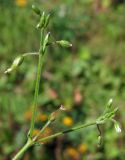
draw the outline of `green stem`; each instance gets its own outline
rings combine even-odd
[[[14,158],[11,159],[13,160],[19,160],[23,155],[26,150],[33,145],[33,142],[30,140],[26,141],[28,142],[22,147],[24,148],[20,148],[22,149],[16,154]]]
[[[49,125],[51,122],[49,119],[47,122],[40,131],[34,138],[33,141],[35,142],[44,131]]]
[[[32,109],[32,116],[30,130],[29,135],[32,139],[35,122],[36,114],[37,107],[37,103],[39,90],[39,86],[40,82],[41,72],[43,61],[43,54],[44,56],[43,49],[43,43],[44,33],[44,29],[42,29],[41,34],[40,48],[39,53],[39,57],[38,68],[37,73],[36,84],[35,88],[34,101]]]
[[[39,52],[31,52],[27,53],[24,53],[23,56],[24,57],[32,55],[38,55],[39,57]]]
[[[37,142],[40,142],[38,143],[45,142],[52,139],[62,135],[67,134],[67,133],[76,131],[80,129],[94,125],[96,125],[96,122],[93,122],[85,124],[75,127],[74,127],[70,129],[60,132],[57,133],[49,136],[41,139]]]

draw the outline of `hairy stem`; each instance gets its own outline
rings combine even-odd
[[[37,73],[36,84],[35,88],[34,101],[32,109],[32,116],[30,130],[29,135],[32,139],[35,122],[36,114],[37,107],[37,103],[39,90],[39,88],[41,75],[41,71],[43,62],[43,54],[44,56],[43,49],[43,43],[44,33],[44,29],[42,29],[41,34],[40,48],[39,53],[39,57],[38,68]]]

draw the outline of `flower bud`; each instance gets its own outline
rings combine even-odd
[[[66,110],[64,106],[61,105],[61,107],[55,111],[50,114],[49,120],[52,122],[56,120],[60,114],[61,112]]]
[[[8,74],[12,72],[12,68],[9,68],[3,73]]]
[[[41,12],[39,8],[34,5],[32,5],[32,8],[33,10],[36,14],[41,16]]]
[[[63,47],[72,47],[72,44],[70,42],[63,40],[59,40],[61,41],[56,41],[56,43]]]
[[[42,29],[44,27],[45,23],[45,12],[43,12],[42,17],[41,15],[40,21],[37,26],[37,29]]]
[[[114,126],[117,133],[120,133],[121,131],[121,129],[119,123],[116,121],[114,121]]]
[[[98,147],[100,147],[102,143],[102,137],[100,136],[98,136]]]
[[[24,57],[23,56],[19,56],[16,58],[15,59],[12,64],[10,68],[9,68],[4,72],[5,74],[10,73],[14,70],[16,70],[18,67],[19,66],[21,65],[24,59]]]
[[[110,108],[111,108],[113,101],[112,97],[108,102],[107,107]]]
[[[56,112],[52,112],[50,115],[49,119],[51,122],[55,121],[59,113],[57,112],[59,111],[54,111]]]
[[[113,99],[111,99],[113,98],[109,99],[108,104],[107,102],[106,108],[104,112],[105,113],[107,113],[107,115],[110,111],[110,114],[113,110],[112,106],[113,102]]]
[[[48,26],[50,18],[50,14],[48,14],[45,19],[44,29],[45,28]]]
[[[49,41],[50,33],[50,31],[46,36],[44,40],[43,47],[43,52],[44,52],[47,45]]]

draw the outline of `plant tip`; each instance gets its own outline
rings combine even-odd
[[[32,10],[38,15],[41,16],[41,12],[40,9],[33,4],[32,6]]]
[[[61,41],[56,41],[56,43],[63,47],[72,47],[72,45],[69,41],[63,40],[59,40]]]
[[[9,68],[3,73],[5,74],[9,74],[12,70],[13,69]]]
[[[121,129],[117,121],[116,121],[114,125],[115,129],[117,133],[121,133]]]
[[[60,110],[65,111],[66,109],[62,104],[60,107]]]

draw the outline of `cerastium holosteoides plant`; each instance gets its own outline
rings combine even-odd
[[[63,135],[67,133],[76,131],[80,129],[94,125],[96,125],[99,132],[99,138],[98,136],[99,143],[100,145],[101,139],[101,134],[100,125],[107,123],[108,121],[112,121],[114,124],[115,128],[117,132],[121,132],[121,130],[118,123],[114,118],[118,108],[114,108],[112,104],[112,99],[110,99],[103,114],[100,117],[93,121],[89,123],[83,124],[76,127],[71,128],[67,130],[59,132],[43,138],[41,138],[41,136],[44,131],[59,115],[61,111],[65,110],[66,109],[62,106],[57,110],[50,114],[50,115],[47,122],[46,123],[42,128],[38,134],[34,136],[33,133],[35,126],[35,122],[37,110],[37,102],[39,90],[40,79],[42,66],[44,61],[44,57],[46,50],[49,45],[57,44],[63,47],[70,47],[73,45],[67,41],[63,40],[51,42],[50,39],[50,37],[51,35],[49,31],[46,35],[46,29],[49,23],[50,17],[51,19],[51,14],[47,14],[47,16],[44,11],[43,14],[40,10],[40,9],[33,5],[32,8],[35,13],[39,16],[39,22],[36,27],[36,28],[40,30],[41,35],[40,44],[40,48],[38,52],[32,53],[26,53],[19,56],[14,60],[10,68],[8,68],[5,72],[5,74],[9,74],[15,70],[19,69],[18,68],[22,63],[25,58],[26,57],[32,55],[36,55],[39,57],[37,74],[36,81],[35,89],[34,100],[32,110],[32,116],[31,123],[27,138],[27,142],[22,148],[15,156],[12,160],[16,160],[20,159],[27,149],[34,145],[42,144],[47,141],[57,137]]]

